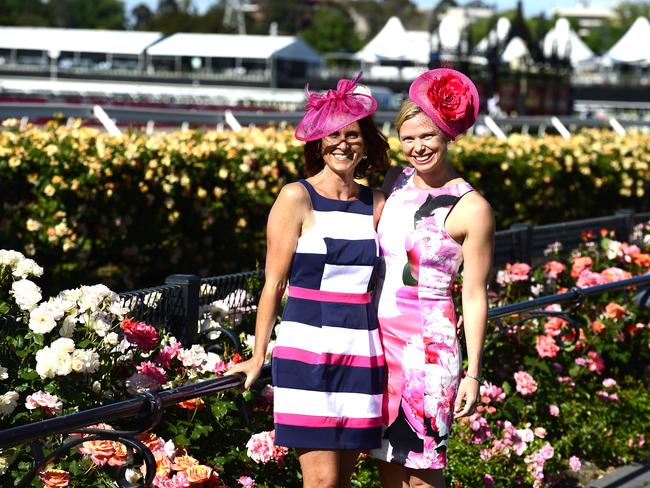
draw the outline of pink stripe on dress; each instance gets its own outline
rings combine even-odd
[[[371,293],[345,293],[326,291],[293,286],[288,286],[288,297],[326,302],[334,302],[352,304],[366,304],[372,302]]]
[[[305,427],[326,427],[349,428],[369,428],[382,426],[382,417],[368,418],[330,417],[282,413],[276,412],[274,415],[274,421],[279,424],[290,425]]]
[[[282,346],[276,346],[273,350],[273,357],[283,359],[295,360],[314,365],[323,364],[339,366],[370,367],[377,367],[384,366],[385,362],[384,356],[362,356],[346,354],[318,353],[307,351],[297,348]]]

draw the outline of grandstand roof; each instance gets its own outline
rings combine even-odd
[[[11,49],[45,51],[103,53],[139,55],[149,46],[162,37],[161,33],[157,32],[102,30],[71,29],[36,27],[18,27],[0,26],[0,49]]]
[[[164,39],[147,49],[148,54],[154,56],[179,56],[254,59],[266,59],[271,58],[299,60],[318,64],[322,64],[322,57],[308,44],[300,38],[292,36],[274,36],[252,35],[222,34],[176,33]]]

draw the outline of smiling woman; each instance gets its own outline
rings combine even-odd
[[[370,170],[383,170],[388,167],[388,144],[371,119],[377,103],[370,95],[354,92],[358,78],[352,80],[340,79],[336,89],[323,94],[310,93],[305,114],[296,128],[295,137],[304,142],[307,178],[285,186],[274,204],[268,219],[265,282],[258,309],[253,358],[230,370],[247,374],[246,387],[250,386],[259,374],[264,360],[279,301],[288,283],[288,296],[273,353],[275,444],[296,449],[301,465],[304,487],[347,487],[359,453],[380,446],[382,396],[384,389],[385,366],[370,287],[378,257],[376,227],[384,201],[383,193],[357,183],[354,178]]]

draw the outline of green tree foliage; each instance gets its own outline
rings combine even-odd
[[[313,47],[320,52],[351,51],[356,51],[361,48],[363,43],[359,38],[354,29],[354,23],[347,14],[344,8],[335,4],[322,4],[317,7],[314,12],[314,21],[311,26],[301,32],[300,36]]]
[[[0,0],[0,25],[21,25],[44,26],[48,25],[47,14],[47,7],[40,0]]]
[[[52,0],[48,1],[50,20],[53,26],[60,27],[97,29],[123,29],[125,26],[125,16],[124,3],[119,0]]]

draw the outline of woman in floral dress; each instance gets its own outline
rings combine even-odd
[[[479,394],[481,362],[487,315],[487,281],[491,265],[494,227],[492,211],[486,200],[455,172],[447,160],[448,144],[474,124],[478,113],[479,100],[475,85],[462,73],[449,69],[436,69],[423,74],[414,81],[397,117],[396,124],[403,152],[411,167],[387,174],[385,189],[388,197],[377,229],[386,269],[378,307],[378,316],[388,371],[388,382],[383,411],[385,427],[381,448],[373,451],[373,456],[379,459],[383,487],[444,487],[442,471],[446,463],[446,448],[453,419],[473,413]],[[457,320],[451,290],[464,260],[462,300],[468,367],[463,377],[461,349],[456,329]]]

